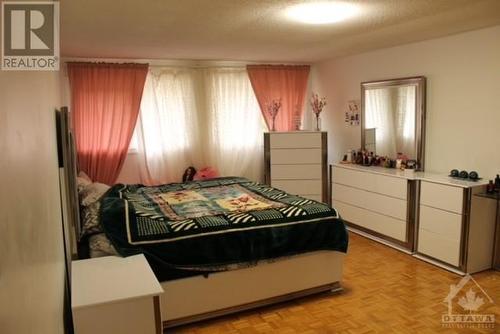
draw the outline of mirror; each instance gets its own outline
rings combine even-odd
[[[399,153],[406,155],[410,160],[416,160],[418,170],[424,170],[425,99],[425,77],[406,78],[366,82],[361,84],[362,107],[361,127],[362,131],[362,148],[377,155],[395,159]]]

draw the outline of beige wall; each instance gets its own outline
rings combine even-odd
[[[5,334],[54,334],[63,333],[64,254],[63,249],[55,131],[54,108],[60,106],[60,95],[59,74],[55,72],[8,72],[0,71],[0,150],[2,154],[0,161],[0,177],[1,181],[0,194],[0,333]]]
[[[421,75],[426,76],[428,81],[427,106],[426,170],[445,173],[454,168],[469,170],[478,170],[483,177],[491,178],[500,171],[500,133],[500,26],[491,28],[474,31],[437,39],[386,49],[319,63],[313,67],[313,90],[327,97],[328,104],[323,113],[323,128],[329,131],[329,162],[338,161],[348,148],[360,148],[360,127],[352,127],[344,125],[343,118],[349,100],[360,99],[360,83],[364,81]]]

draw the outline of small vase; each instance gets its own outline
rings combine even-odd
[[[274,131],[272,132],[276,131],[275,126],[275,120],[276,116],[272,117],[272,127],[271,131]]]
[[[319,116],[319,114],[317,114],[316,117],[316,126],[315,131],[321,131],[321,120]]]

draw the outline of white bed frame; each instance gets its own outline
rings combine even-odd
[[[326,291],[336,292],[341,290],[340,284],[345,254],[337,251],[319,251],[299,255],[271,262],[263,262],[253,267],[209,274],[207,278],[200,276],[184,278],[160,283],[165,292],[160,298],[162,319],[164,328],[166,328],[271,304]],[[76,184],[76,155],[70,127],[69,114],[66,107],[61,109],[61,121],[62,153],[64,164],[61,175],[63,207],[67,208],[65,216],[67,231],[72,231],[72,235],[65,237],[69,242],[66,247],[68,256],[72,254],[72,259],[76,259],[75,248],[75,242],[80,230],[80,224],[78,216],[78,196]]]
[[[165,327],[171,327],[196,321],[280,302],[316,293],[327,291],[337,292],[341,290],[340,283],[342,275],[342,267],[345,254],[337,251],[320,251],[298,255],[269,263],[265,262],[253,267],[211,274],[206,278],[202,276],[198,276],[163,282],[161,284],[165,292],[160,298],[162,318]]]

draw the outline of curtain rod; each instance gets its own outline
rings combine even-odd
[[[310,65],[309,63],[297,62],[298,63],[288,62],[265,62],[247,61],[225,60],[170,60],[148,59],[115,58],[94,58],[62,57],[62,63],[73,62],[103,62],[126,63],[148,63],[150,67],[173,67],[196,68],[215,68],[213,67],[238,68],[245,67],[248,65]]]

